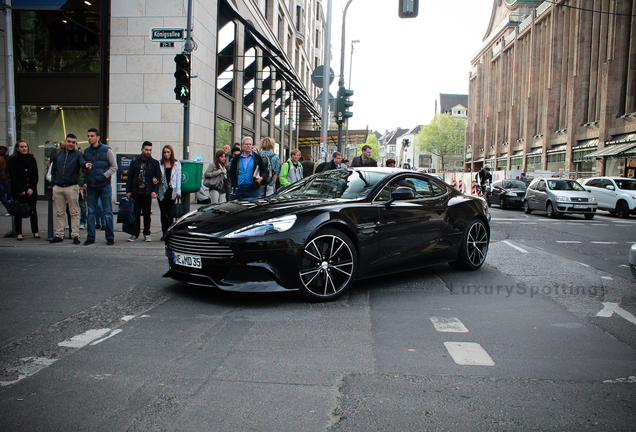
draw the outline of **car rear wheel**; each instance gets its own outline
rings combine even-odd
[[[507,209],[507,204],[505,196],[500,196],[500,208],[503,209]]]
[[[631,272],[633,277],[636,278],[636,266],[632,265],[630,266],[631,268]]]
[[[478,270],[483,264],[487,255],[489,244],[489,232],[484,222],[479,219],[473,219],[466,228],[458,256],[458,261],[451,263],[451,267],[469,270]]]
[[[527,200],[525,200],[524,203],[523,208],[525,213],[527,214],[531,214],[532,211]]]
[[[616,206],[616,215],[621,218],[628,218],[629,216],[629,208],[626,202],[624,201],[619,201]]]
[[[548,202],[546,208],[546,213],[549,218],[556,218],[559,216],[558,212],[554,210],[553,204],[550,202]]]
[[[315,234],[307,243],[304,248],[299,274],[302,295],[313,301],[327,301],[335,299],[345,293],[353,283],[357,267],[357,256],[356,251],[350,239],[342,232],[332,229],[324,229]]]

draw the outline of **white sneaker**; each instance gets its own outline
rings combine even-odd
[[[79,228],[81,230],[85,230],[86,228],[86,224],[82,222],[81,221]]]
[[[138,238],[138,237],[134,235],[130,235],[132,236],[128,239],[126,240],[129,242],[133,242],[137,240]]]
[[[144,235],[144,241],[147,242],[151,242],[152,240],[150,236],[148,236]]]

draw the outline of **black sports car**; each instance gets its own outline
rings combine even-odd
[[[488,196],[488,200],[489,204],[496,204],[500,205],[501,209],[505,209],[509,207],[523,207],[523,199],[525,196],[528,185],[524,182],[519,180],[504,180],[493,183],[492,187],[492,191]]]
[[[456,267],[472,270],[480,269],[486,258],[490,238],[489,215],[485,200],[464,195],[438,179],[425,174],[399,169],[379,168],[333,169],[299,181],[275,196],[249,201],[235,201],[203,207],[186,215],[176,222],[166,234],[165,246],[170,268],[164,276],[198,285],[215,286],[223,290],[256,292],[298,290],[313,301],[332,300],[344,293],[356,279],[403,271],[447,262]]]

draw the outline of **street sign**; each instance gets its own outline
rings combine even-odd
[[[324,66],[322,65],[316,68],[312,73],[311,78],[313,84],[318,87],[321,88],[323,87],[323,74]],[[335,76],[333,69],[330,68],[329,84],[333,83]]]
[[[150,39],[153,41],[180,41],[185,40],[185,29],[179,28],[152,28],[150,32]]]
[[[160,48],[174,48],[174,42],[160,42]]]
[[[330,92],[329,94],[329,108],[333,111],[335,111],[335,98]],[[324,91],[323,90],[316,98],[317,103],[322,107],[322,104]]]

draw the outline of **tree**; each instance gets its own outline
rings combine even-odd
[[[455,118],[448,114],[436,114],[434,118],[429,125],[422,127],[415,140],[415,145],[418,152],[432,153],[441,159],[441,169],[445,169],[445,164],[444,160],[449,156],[463,153],[465,138],[465,131],[466,125],[464,120]]]
[[[356,156],[359,156],[361,153],[363,145],[370,145],[372,149],[372,153],[371,157],[377,161],[379,158],[379,143],[376,135],[373,133],[368,135],[365,144],[357,144],[357,149]]]

